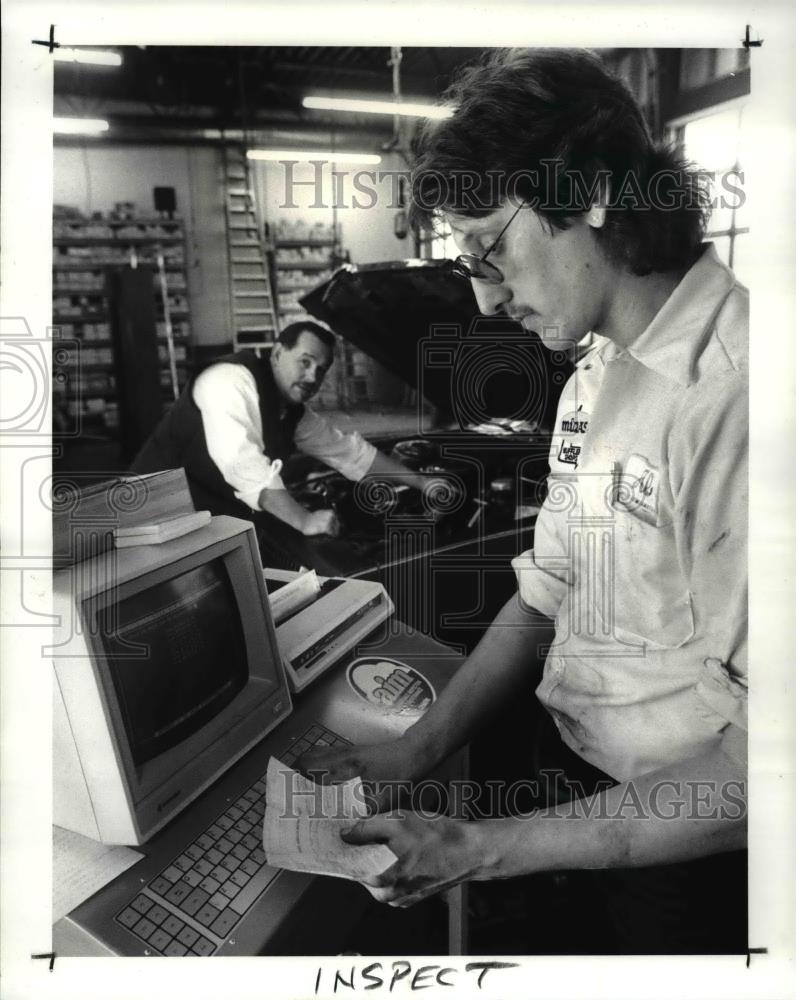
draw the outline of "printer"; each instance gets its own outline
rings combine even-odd
[[[267,568],[263,573],[275,626],[277,641],[291,690],[298,692],[305,688],[352,650],[393,613],[394,605],[381,583],[361,579],[318,576],[313,569],[297,572]]]

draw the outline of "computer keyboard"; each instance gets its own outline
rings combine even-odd
[[[265,808],[266,779],[264,774],[159,873],[114,919],[143,941],[152,953],[167,956],[210,956],[217,950],[279,871],[267,865],[262,845],[262,825]],[[346,745],[350,742],[319,724],[314,724],[278,756],[285,764],[293,764],[300,754],[315,747]]]

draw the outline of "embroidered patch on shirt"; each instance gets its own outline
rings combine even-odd
[[[660,478],[660,471],[643,456],[634,454],[627,461],[621,475],[621,488],[618,495],[618,503],[625,509],[653,525],[657,525]]]
[[[559,418],[558,433],[563,438],[559,445],[557,456],[559,462],[570,465],[577,468],[582,446],[577,439],[579,435],[585,435],[589,425],[589,414],[584,412],[582,404],[578,409],[564,414]]]
[[[565,414],[561,417],[560,422],[559,430],[562,435],[585,434],[588,428],[589,422],[589,414],[583,412],[582,404],[577,410]]]

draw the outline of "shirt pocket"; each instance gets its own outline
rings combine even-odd
[[[655,649],[676,649],[687,643],[695,635],[695,619],[692,598],[679,564],[672,523],[650,523],[633,513],[619,510],[614,520],[613,545],[606,581],[607,592],[602,602],[598,602],[597,613],[603,620],[603,628],[621,642],[632,645],[643,645]]]

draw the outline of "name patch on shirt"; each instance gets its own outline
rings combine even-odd
[[[627,461],[621,476],[622,488],[619,492],[619,503],[625,509],[653,525],[657,525],[660,478],[660,471],[643,456],[634,454]]]

